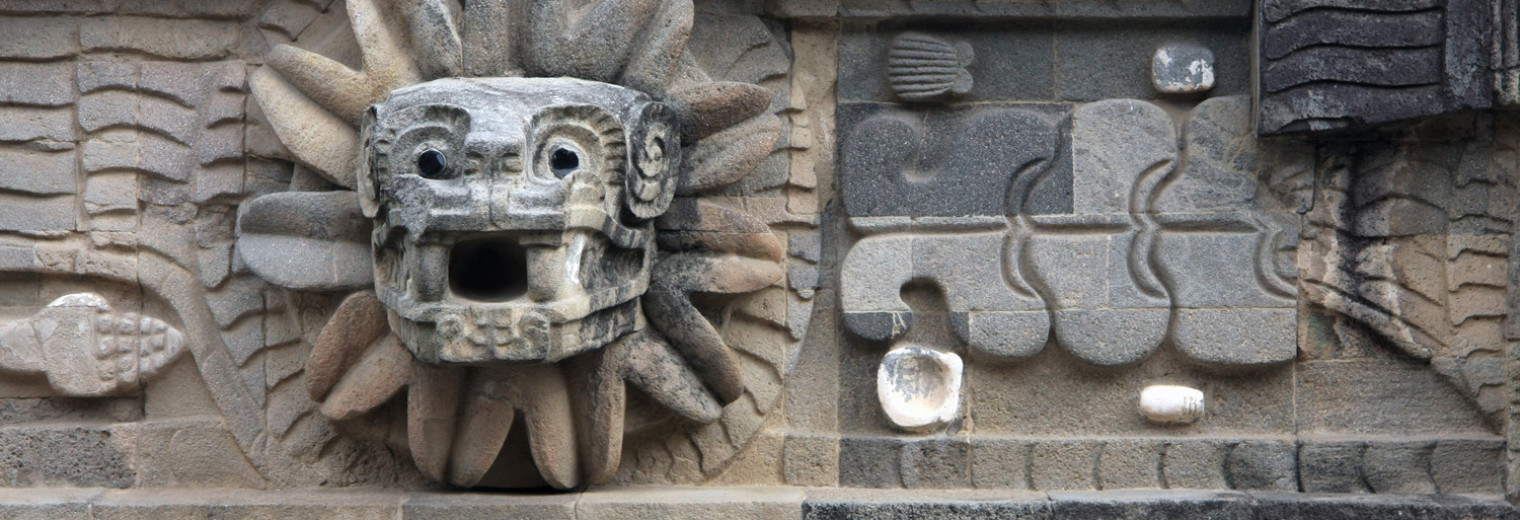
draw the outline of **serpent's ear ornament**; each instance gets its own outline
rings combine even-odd
[[[238,247],[249,270],[289,290],[347,294],[316,342],[305,367],[307,392],[325,417],[339,423],[377,414],[405,391],[405,448],[425,477],[459,486],[550,486],[563,489],[611,481],[619,472],[625,442],[682,443],[702,452],[737,452],[776,401],[754,389],[779,387],[780,369],[758,353],[790,342],[784,323],[732,338],[724,330],[739,308],[754,307],[782,277],[783,245],[765,221],[714,196],[746,178],[775,148],[781,129],[767,90],[752,83],[715,81],[686,49],[694,14],[691,1],[638,2],[607,0],[579,9],[566,2],[471,1],[462,12],[446,0],[405,0],[393,11],[380,0],[349,0],[347,10],[361,51],[359,70],[293,45],[276,46],[250,81],[253,95],[293,160],[339,190],[273,192],[243,206]]]

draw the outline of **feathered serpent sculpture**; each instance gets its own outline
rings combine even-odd
[[[731,336],[721,326],[739,308],[757,305],[748,298],[782,279],[783,246],[762,219],[703,197],[744,178],[774,149],[780,129],[767,90],[754,84],[713,81],[685,49],[694,15],[691,0],[608,0],[587,3],[510,0],[400,0],[398,20],[376,0],[348,0],[347,10],[361,53],[358,71],[316,53],[284,45],[273,48],[249,84],[271,126],[297,162],[343,190],[274,192],[246,204],[238,217],[239,249],[272,248],[277,255],[243,255],[249,268],[267,281],[293,290],[352,291],[322,331],[306,364],[307,390],[327,418],[345,421],[375,410],[406,388],[406,443],[418,468],[428,477],[460,486],[543,485],[564,488],[609,481],[619,468],[626,423],[674,422],[702,449],[705,425],[722,425],[739,413],[750,435],[758,426],[743,367],[766,357],[745,353],[745,343],[774,343],[786,333],[771,327]],[[629,383],[678,420],[630,406]],[[514,449],[508,439],[515,423],[524,426],[527,450]],[[630,420],[628,413],[649,415],[650,421]]]

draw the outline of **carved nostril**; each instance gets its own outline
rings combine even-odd
[[[448,275],[450,288],[456,296],[479,301],[508,301],[526,294],[528,278],[526,255],[526,248],[510,237],[487,237],[460,241],[451,250]]]

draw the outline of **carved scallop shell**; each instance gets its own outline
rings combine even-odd
[[[971,46],[964,42],[954,44],[927,34],[906,31],[893,40],[888,55],[888,79],[893,92],[904,101],[915,102],[937,101],[950,96],[969,93],[973,85],[973,78],[969,70],[974,63],[974,52]]]

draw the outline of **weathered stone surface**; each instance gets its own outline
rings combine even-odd
[[[1116,441],[1105,442],[1098,456],[1096,473],[1099,489],[1108,490],[1123,489],[1162,488],[1161,471],[1163,448],[1162,442],[1143,440]]]
[[[1169,443],[1166,447],[1162,463],[1162,476],[1168,487],[1174,489],[1227,489],[1231,487],[1227,479],[1225,470],[1226,454],[1232,449],[1227,443],[1211,440],[1182,440]]]
[[[79,52],[77,19],[62,17],[2,17],[0,21],[0,32],[11,36],[0,44],[0,58],[13,59],[51,59],[69,57]]]
[[[950,489],[971,487],[971,444],[963,439],[940,438],[917,441],[904,444],[901,453],[903,485],[908,488],[931,488]]]
[[[1095,492],[1051,492],[1052,519],[1087,519],[1091,518],[1118,519],[1135,519],[1178,518],[1220,520],[1242,520],[1255,518],[1252,513],[1252,500],[1245,493],[1221,492],[1162,491],[1147,491]]]
[[[77,190],[75,168],[76,155],[73,151],[49,152],[21,149],[0,149],[0,172],[5,172],[0,177],[0,189],[46,195],[71,194]]]
[[[853,123],[841,123],[840,186],[847,215],[854,217],[885,216],[923,216],[1004,215],[1009,207],[1008,197],[1024,195],[1009,189],[1016,179],[1037,176],[1051,163],[1059,142],[1056,125],[1047,115],[1028,109],[994,108],[947,113],[930,112],[928,119],[907,111],[882,111]]]
[[[1097,489],[1096,466],[1103,444],[1096,442],[1068,441],[1042,441],[1033,446],[1030,458],[1030,479],[1031,487],[1038,490],[1084,490]]]
[[[1294,491],[1298,489],[1299,481],[1297,470],[1297,448],[1293,443],[1272,441],[1246,441],[1235,445],[1229,452],[1225,462],[1227,478],[1233,488],[1244,490]]]
[[[99,489],[85,488],[54,488],[52,489],[0,489],[0,516],[16,520],[88,520],[92,518],[90,511],[90,503],[103,492]]]
[[[351,193],[341,192],[293,193],[268,194],[240,208],[238,250],[244,263],[263,278],[285,287],[316,290],[353,289],[371,285],[374,275],[368,236],[370,227],[360,211],[358,198]]]
[[[73,103],[74,66],[67,63],[2,63],[0,67],[0,90],[5,93],[0,95],[0,103],[9,104],[39,106],[63,106]]]
[[[1437,6],[1412,2],[1408,4],[1436,8],[1384,10],[1371,6],[1331,1],[1298,1],[1276,0],[1263,3],[1259,11],[1257,83],[1261,92],[1258,128],[1262,135],[1343,130],[1460,110],[1487,107],[1491,104],[1490,77],[1486,72],[1490,56],[1486,35],[1487,4],[1476,2]],[[1321,5],[1338,9],[1316,10]]]
[[[1431,474],[1439,493],[1446,494],[1477,493],[1497,495],[1501,493],[1503,471],[1501,467],[1503,454],[1500,442],[1496,440],[1442,440],[1437,442],[1430,458]]]
[[[804,505],[802,518],[809,520],[837,520],[863,518],[905,519],[926,518],[940,518],[954,520],[984,518],[1032,519],[1049,518],[1049,507],[1044,496],[1031,493],[1010,495],[1004,491],[996,494],[980,493],[952,493],[947,496],[926,496],[921,490],[910,496],[899,492],[890,493],[849,490],[812,491]]]
[[[1368,487],[1375,493],[1400,494],[1434,494],[1437,490],[1430,471],[1430,459],[1433,443],[1425,441],[1410,441],[1406,442],[1369,442],[1362,454],[1362,474]]]
[[[1296,397],[1299,422],[1302,431],[1372,434],[1378,433],[1404,435],[1441,432],[1448,434],[1459,432],[1484,435],[1489,431],[1480,414],[1434,372],[1404,360],[1348,360],[1344,361],[1313,361],[1302,364],[1298,370],[1299,383]],[[1399,402],[1398,407],[1384,407],[1374,403]]]
[[[137,475],[130,462],[130,454],[113,442],[111,430],[99,427],[73,426],[65,425],[22,425],[0,428],[0,442],[8,448],[0,459],[0,482],[11,487],[65,486],[125,488],[134,485]]]
[[[840,438],[839,451],[839,482],[841,487],[880,488],[897,488],[904,485],[900,470],[901,452],[904,444],[901,440],[889,438],[853,437]]]
[[[1196,45],[1175,44],[1158,47],[1152,59],[1152,82],[1157,91],[1166,94],[1185,94],[1206,92],[1213,88],[1215,82],[1214,65],[1214,55],[1208,48]]]
[[[92,518],[104,520],[126,520],[144,518],[208,518],[318,520],[334,520],[346,518],[372,518],[395,517],[404,496],[377,492],[337,492],[301,491],[262,494],[242,492],[235,490],[165,490],[107,491],[94,500],[90,507]]]
[[[8,121],[17,122],[0,127],[0,141],[54,141],[69,142],[75,139],[75,132],[73,122],[73,114],[66,108],[0,106],[0,115]]]
[[[613,490],[584,495],[575,505],[576,519],[667,518],[689,520],[717,518],[752,519],[788,518],[795,517],[801,508],[805,495],[801,489],[775,488],[736,488],[696,491],[684,489],[644,488]]]
[[[521,495],[437,493],[416,493],[405,500],[401,507],[401,519],[412,519],[449,518],[463,520],[484,520],[502,518],[510,518],[528,520],[572,520],[576,518],[576,504],[579,498],[575,495]]]
[[[817,435],[788,435],[785,441],[783,458],[783,479],[788,485],[816,487],[829,487],[838,485],[839,480],[840,440],[836,437]]]
[[[144,52],[156,56],[173,59],[201,60],[225,57],[233,51],[241,34],[232,23],[204,20],[180,20],[156,18],[121,16],[87,18],[80,23],[79,36],[82,47],[88,51],[128,50]]]
[[[971,462],[972,484],[975,488],[994,489],[1030,489],[1028,470],[1032,443],[1010,439],[982,438],[973,438],[971,442]]]
[[[1304,492],[1315,493],[1365,493],[1369,491],[1364,484],[1365,480],[1362,471],[1362,458],[1366,446],[1357,442],[1307,442],[1300,445],[1298,455],[1300,486]]]

